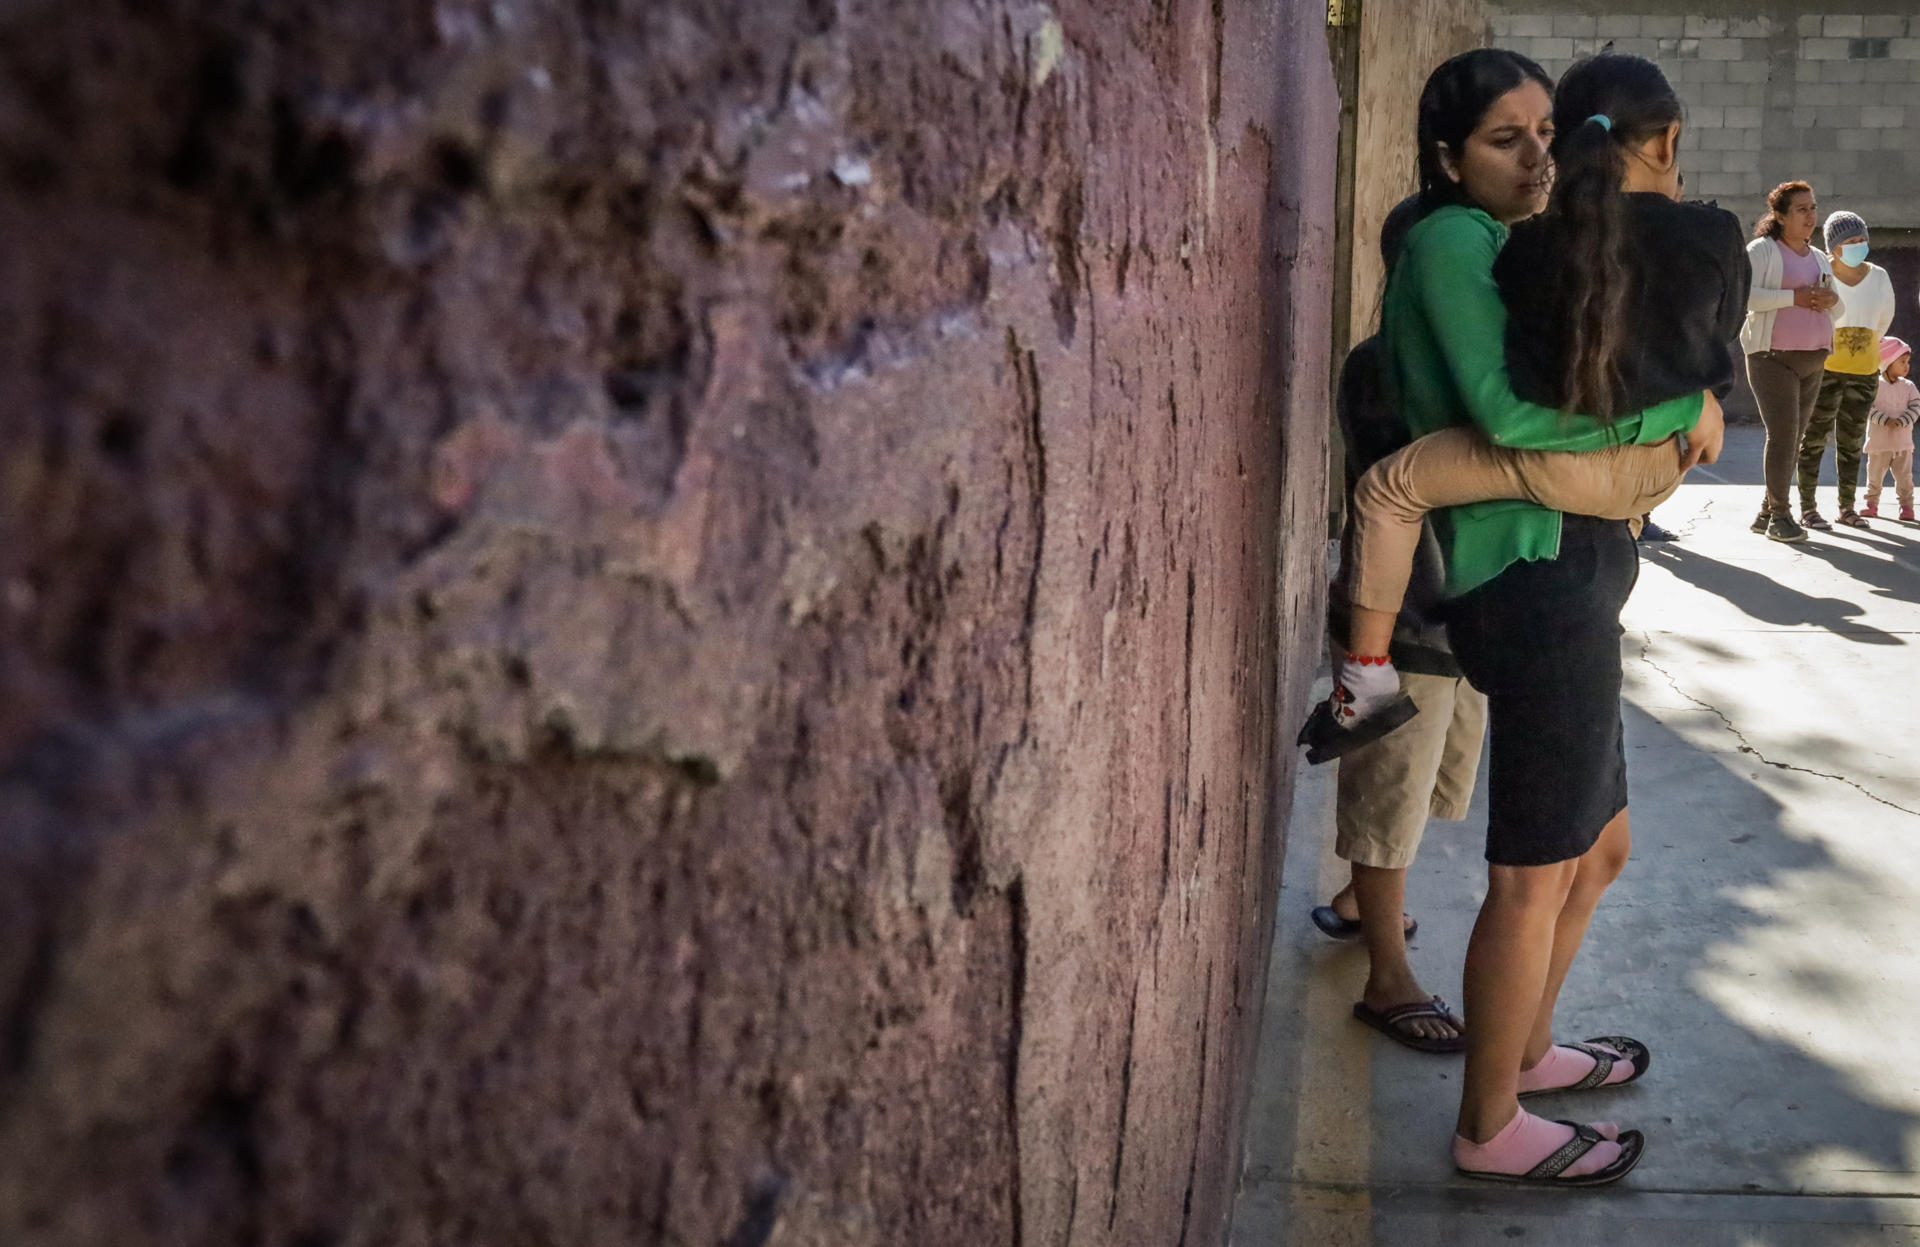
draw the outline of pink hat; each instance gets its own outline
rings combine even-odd
[[[1888,367],[1902,355],[1910,354],[1911,348],[1900,338],[1889,335],[1882,339],[1879,354],[1880,367],[1883,372]]]

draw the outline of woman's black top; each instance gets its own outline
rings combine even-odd
[[[1620,279],[1629,282],[1627,346],[1620,359],[1622,385],[1616,396],[1615,413],[1629,414],[1693,391],[1707,389],[1723,399],[1734,383],[1738,335],[1746,314],[1751,272],[1739,219],[1710,202],[1676,202],[1655,193],[1627,193],[1626,265]],[[1509,314],[1505,354],[1515,394],[1543,405],[1561,406],[1570,351],[1567,326],[1555,295],[1565,267],[1565,225],[1550,212],[1515,225],[1495,264],[1494,275]]]

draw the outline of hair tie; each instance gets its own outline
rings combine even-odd
[[[1594,114],[1587,119],[1589,123],[1597,123],[1604,129],[1610,133],[1613,127],[1612,119],[1608,115],[1603,114]]]

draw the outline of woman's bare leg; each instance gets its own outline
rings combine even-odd
[[[1550,975],[1556,928],[1578,873],[1579,859],[1545,866],[1489,866],[1489,888],[1469,942],[1464,971],[1464,1006],[1469,1022],[1465,1072],[1456,1133],[1476,1143],[1486,1143],[1511,1122],[1518,1109],[1518,1077]]]
[[[1574,879],[1554,929],[1552,953],[1546,984],[1536,1009],[1521,1068],[1531,1068],[1541,1060],[1553,1044],[1553,1017],[1559,994],[1572,963],[1579,950],[1599,899],[1627,863],[1631,845],[1628,811],[1623,809],[1603,830],[1595,844],[1578,861]]]

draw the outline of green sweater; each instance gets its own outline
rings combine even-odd
[[[1517,449],[1583,451],[1630,443],[1652,444],[1693,428],[1702,413],[1702,394],[1685,395],[1607,424],[1598,419],[1523,400],[1513,392],[1505,360],[1506,313],[1493,277],[1493,263],[1507,237],[1507,229],[1481,210],[1454,205],[1437,209],[1413,228],[1390,279],[1383,306],[1381,335],[1409,429],[1416,437],[1453,425],[1473,425],[1495,445]],[[1448,567],[1447,593],[1456,597],[1488,582],[1515,561],[1557,558],[1561,531],[1561,514],[1520,498],[1468,504],[1440,512],[1438,527]]]

